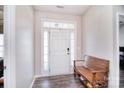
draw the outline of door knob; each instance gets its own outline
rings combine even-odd
[[[67,49],[68,53],[70,50],[68,47]]]
[[[69,56],[70,52],[70,48],[67,48],[67,53]]]

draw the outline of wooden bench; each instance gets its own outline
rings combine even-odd
[[[74,76],[76,77],[77,75],[82,78],[84,79],[83,82],[86,87],[94,87],[92,88],[99,87],[107,87],[108,85],[108,79],[109,65],[109,61],[104,59],[97,58],[92,56],[85,56],[85,60],[74,60]]]

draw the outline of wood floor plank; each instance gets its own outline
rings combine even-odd
[[[33,88],[84,88],[83,84],[82,84],[78,78],[74,78],[74,76],[72,75],[59,75],[57,76],[43,77],[36,78],[33,85]]]
[[[119,84],[120,88],[124,88],[124,69],[120,69],[120,86]]]

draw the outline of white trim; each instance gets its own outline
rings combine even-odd
[[[114,7],[113,12],[113,62],[111,66],[114,71],[114,77],[113,75],[114,80],[112,79],[110,83],[109,87],[114,87],[119,88],[120,80],[120,75],[119,74],[120,68],[119,64],[120,62],[119,58],[120,60],[119,55],[119,15],[124,15],[124,13],[119,12],[118,7],[119,6],[114,6],[113,9]]]
[[[119,57],[119,13],[116,14],[116,21],[117,23],[116,23],[116,26],[117,27],[115,33],[116,33],[115,35],[117,36],[115,37],[117,41],[115,41],[116,42],[116,46],[115,47],[116,49],[115,50],[116,50],[116,53],[115,56],[116,56],[116,60],[113,61],[116,61],[114,62],[116,64],[117,67],[116,67],[117,70],[116,70],[116,80],[118,80],[116,81],[116,87],[119,87],[119,85],[120,83],[119,82],[120,82],[120,75],[119,76],[120,66],[119,66],[120,61],[119,61],[120,57]],[[113,53],[114,53],[114,52]],[[116,62],[116,63],[115,62]]]
[[[117,68],[116,73],[117,73],[116,76],[117,74],[116,78],[117,82],[116,83],[117,85],[115,86],[119,87],[120,83],[119,84],[120,80],[120,76],[119,71],[120,73],[120,68],[119,64],[120,62],[119,49],[119,44],[120,46],[119,41],[120,43],[119,38],[119,16],[122,15],[124,16],[124,13],[116,13],[116,30],[114,34],[115,34],[114,39],[115,37],[115,43],[113,44],[115,44],[114,57],[115,57],[114,61],[116,61],[116,67],[117,65],[116,70]]]
[[[64,29],[60,28],[51,28],[43,27],[45,28],[41,28],[41,30],[50,30],[48,29],[57,30],[71,30],[71,31],[75,29],[68,29],[62,28]]]
[[[16,86],[16,66],[15,68],[16,63],[16,59],[15,54],[16,56],[15,51],[15,6],[4,6],[4,40],[5,44],[4,51],[5,49],[4,54],[4,66],[6,66],[6,71],[5,69],[4,73],[5,81],[4,79],[5,84],[5,87],[8,88],[15,88]]]
[[[35,79],[41,77],[49,77],[56,76],[67,75],[74,74],[74,72],[69,72],[71,73],[66,73],[59,75],[61,74],[57,75],[50,75],[46,76],[40,75],[35,75]]]

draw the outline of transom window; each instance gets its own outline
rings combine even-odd
[[[70,23],[66,23],[62,22],[61,23],[59,22],[45,21],[43,25],[44,28],[50,28],[63,29],[74,29],[74,24]]]

